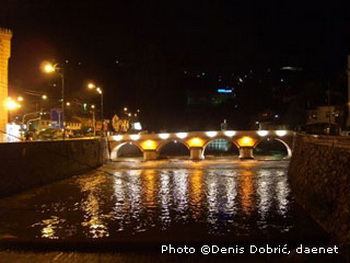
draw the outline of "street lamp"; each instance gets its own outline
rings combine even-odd
[[[41,66],[42,69],[45,73],[50,74],[56,73],[56,74],[60,76],[61,80],[61,104],[62,118],[60,124],[62,125],[63,129],[63,139],[65,139],[65,134],[64,115],[65,102],[64,89],[64,75],[63,68],[58,66],[58,64],[54,64],[47,62],[43,62]]]
[[[90,82],[91,83],[88,83],[87,87],[92,90],[95,89],[96,89],[97,93],[99,93],[101,96],[101,119],[103,122],[103,90],[99,87],[97,87],[94,83]]]
[[[93,134],[94,138],[96,136],[95,123],[95,105],[91,105],[92,113],[92,118],[93,116],[92,120],[93,130]]]
[[[9,97],[8,99],[7,97],[6,104],[6,108],[9,110],[13,110],[21,107],[21,105],[16,102],[16,101]]]
[[[8,112],[9,119],[11,122],[12,117],[11,115],[11,111],[15,110],[21,107],[21,105],[17,102],[18,100],[19,102],[18,98],[16,102],[15,100],[14,100],[10,97],[9,96],[5,102],[5,107],[7,108]]]

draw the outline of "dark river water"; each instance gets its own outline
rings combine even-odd
[[[28,191],[0,200],[0,234],[2,239],[17,240],[35,240],[71,242],[83,242],[96,241],[144,243],[221,241],[226,242],[284,242],[297,243],[319,238],[322,233],[316,225],[295,202],[288,184],[287,175],[288,161],[249,161],[215,160],[195,162],[183,160],[144,162],[135,160],[109,163],[97,170]]]

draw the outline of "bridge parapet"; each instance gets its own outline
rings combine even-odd
[[[294,133],[293,131],[283,130],[273,130],[259,131],[253,130],[237,131],[206,131],[184,132],[170,133],[148,134],[134,134],[116,135],[108,137],[109,146],[110,146],[111,159],[117,158],[119,149],[126,143],[131,143],[137,146],[143,153],[145,160],[157,159],[163,146],[172,141],[178,141],[184,144],[190,151],[190,159],[203,159],[204,157],[203,153],[208,144],[212,141],[218,139],[225,139],[236,145],[240,152],[240,158],[242,159],[253,158],[253,149],[263,140],[267,138],[273,138],[281,142],[286,146],[289,158],[291,156],[291,152]]]

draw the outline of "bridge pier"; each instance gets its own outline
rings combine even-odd
[[[203,159],[203,147],[191,147],[190,150],[190,160],[199,160]]]
[[[143,152],[143,156],[144,160],[154,160],[158,159],[158,152],[155,150],[144,150]]]
[[[254,159],[253,152],[253,147],[247,146],[241,146],[239,149],[239,159]]]

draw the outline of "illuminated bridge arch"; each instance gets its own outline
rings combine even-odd
[[[271,138],[283,144],[287,150],[287,158],[291,158],[294,135],[294,131],[282,130],[259,130],[233,131],[229,130],[227,131],[206,131],[170,133],[150,134],[133,134],[117,135],[108,137],[111,160],[118,158],[118,151],[122,146],[130,142],[139,148],[142,153],[145,160],[153,160],[158,158],[162,150],[170,143],[176,141],[185,146],[190,152],[190,159],[196,160],[205,158],[204,154],[206,149],[211,142],[217,140],[225,140],[232,143],[234,145],[239,149],[239,159],[254,159],[253,150],[264,140]]]
[[[224,141],[228,143],[229,145],[234,147],[235,152],[238,156],[239,152],[239,146],[237,142],[231,138],[220,136],[218,137],[212,138],[206,141],[206,142],[203,147],[202,157],[205,158],[206,155],[208,155],[208,147],[210,147],[210,145],[217,143],[217,149],[219,152],[222,147],[224,151],[225,148]],[[227,151],[230,149],[228,148],[225,150]],[[226,147],[230,147],[228,146],[226,145]],[[215,147],[216,146],[212,147],[215,148]]]
[[[267,153],[267,155],[271,157],[271,152],[275,151],[281,153],[281,152],[285,152],[285,156],[283,156],[283,159],[288,158],[290,158],[292,153],[290,146],[283,140],[279,138],[273,137],[269,137],[258,140],[254,146],[253,152],[255,157],[259,156],[260,155],[258,151],[258,150],[262,150],[263,152]]]
[[[137,142],[131,141],[125,141],[117,145],[112,149],[111,150],[111,159],[114,160],[118,158],[119,157],[119,153],[121,148],[127,145],[132,145],[138,149],[141,153],[143,153],[143,149],[142,148]]]
[[[158,155],[161,156],[165,156],[177,155],[176,152],[177,154],[182,156],[183,155],[190,156],[190,148],[186,141],[179,139],[169,139],[171,140],[167,140],[161,143],[157,149]],[[172,146],[170,145],[174,145],[177,149],[172,149],[175,150],[175,154],[167,153],[169,154],[166,153],[167,147]],[[186,152],[186,153],[184,152],[185,150]]]

